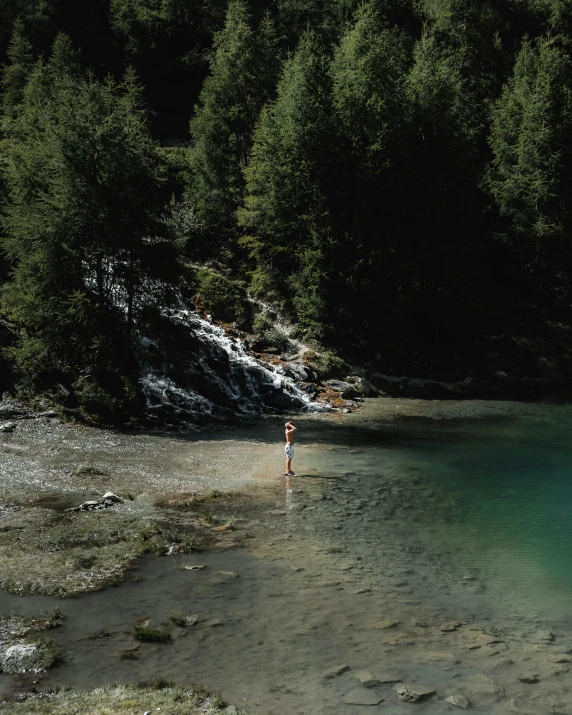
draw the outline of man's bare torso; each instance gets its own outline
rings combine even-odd
[[[292,425],[289,423],[287,423],[285,433],[286,442],[292,444],[294,444],[295,440],[294,435],[296,428]]]

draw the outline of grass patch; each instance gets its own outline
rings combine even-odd
[[[159,677],[152,683],[151,688],[154,690],[163,690],[169,688],[175,688],[176,686],[174,682],[167,679],[163,677]]]
[[[30,694],[27,698],[25,704],[10,702],[0,703],[0,714],[5,715],[70,715],[109,715],[113,714],[130,715],[140,715],[147,711],[156,712],[160,711],[161,715],[220,715],[220,708],[222,701],[218,696],[210,694],[201,688],[178,688],[171,685],[160,688],[118,684],[85,691],[68,688],[62,688],[49,694],[41,693],[37,695]]]
[[[169,620],[175,625],[181,627],[185,627],[187,623],[186,617],[180,612],[173,612],[169,614]]]
[[[51,638],[43,637],[37,642],[37,656],[35,660],[39,669],[46,671],[53,667],[62,661],[62,655],[60,650],[53,640]]]
[[[131,632],[132,637],[142,642],[164,643],[171,640],[171,634],[167,631],[153,628],[143,625],[137,625]]]

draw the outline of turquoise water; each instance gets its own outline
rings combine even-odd
[[[421,418],[386,421],[371,415],[351,438],[348,449],[337,448],[326,453],[326,463],[331,470],[350,469],[361,495],[368,503],[363,513],[376,512],[375,491],[388,475],[401,481],[403,499],[408,499],[407,479],[412,478],[415,483],[414,503],[395,515],[391,530],[402,545],[421,542],[426,552],[440,552],[451,562],[450,587],[455,594],[455,580],[463,577],[454,567],[477,574],[481,587],[480,596],[469,599],[472,604],[477,600],[492,610],[504,608],[508,602],[521,609],[550,615],[555,620],[568,621],[568,610],[572,602],[572,408],[568,406],[512,404],[508,407],[488,407],[483,414],[446,419]],[[350,544],[355,532],[350,524],[347,530]],[[387,526],[384,518],[372,531]],[[380,544],[386,537],[385,533],[377,533]],[[313,467],[320,461],[312,459]]]

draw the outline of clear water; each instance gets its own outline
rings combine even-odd
[[[298,421],[299,437],[295,466],[304,475],[287,480],[280,476],[284,447],[271,443],[279,423],[253,424],[238,440],[258,439],[269,443],[251,505],[238,514],[240,531],[250,536],[243,549],[142,562],[138,569],[144,580],[58,604],[68,619],[55,636],[66,652],[66,662],[47,676],[44,685],[63,683],[91,686],[115,680],[151,681],[160,675],[182,683],[198,682],[222,692],[228,701],[258,714],[357,713],[364,709],[342,700],[357,684],[354,673],[366,667],[377,675],[395,673],[404,681],[424,683],[436,688],[438,696],[415,708],[431,715],[444,712],[444,697],[465,693],[476,712],[503,713],[510,699],[536,698],[531,713],[571,712],[572,675],[566,666],[547,662],[547,655],[572,645],[572,447],[572,408],[567,406],[478,403],[423,403],[371,401],[357,415],[309,417]],[[175,638],[171,645],[142,645],[136,661],[119,660],[118,652],[135,644],[128,634],[135,621],[150,617],[154,626],[165,622]],[[0,611],[36,613],[54,605],[55,599],[15,597],[0,593]],[[469,625],[477,624],[503,641],[494,654],[468,647]],[[398,702],[390,683],[375,688],[385,704],[378,706],[393,715],[410,712],[412,706]],[[167,624],[171,610],[202,617],[202,623],[183,631]],[[503,687],[501,693],[480,692],[473,680],[484,675]],[[324,670],[346,662],[353,670],[325,681]],[[518,681],[519,674],[533,670],[540,674],[540,688]],[[465,624],[456,633],[441,633],[441,623],[457,619]],[[547,628],[556,635],[552,644],[538,643],[537,632]],[[113,634],[107,639],[89,640],[87,635],[104,627]],[[178,565],[206,564],[204,572],[181,571]],[[386,632],[375,627],[382,618],[399,624]],[[14,688],[13,678],[0,681],[5,693]],[[223,625],[207,625],[215,618]]]

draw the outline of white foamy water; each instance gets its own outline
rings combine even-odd
[[[258,414],[269,409],[285,410],[296,409],[316,411],[324,410],[322,406],[312,401],[295,383],[282,364],[265,363],[256,359],[246,351],[243,341],[226,335],[224,329],[205,320],[197,314],[186,309],[164,311],[165,315],[176,325],[184,329],[200,343],[200,354],[190,354],[183,359],[183,365],[163,365],[159,368],[144,363],[140,382],[147,400],[148,410],[168,409],[176,416],[184,417],[203,416],[216,416],[222,413],[249,414]],[[144,337],[141,342],[142,349],[154,348],[156,353],[162,351],[159,341]],[[177,379],[168,372],[177,372]],[[171,358],[165,354],[165,363]]]

